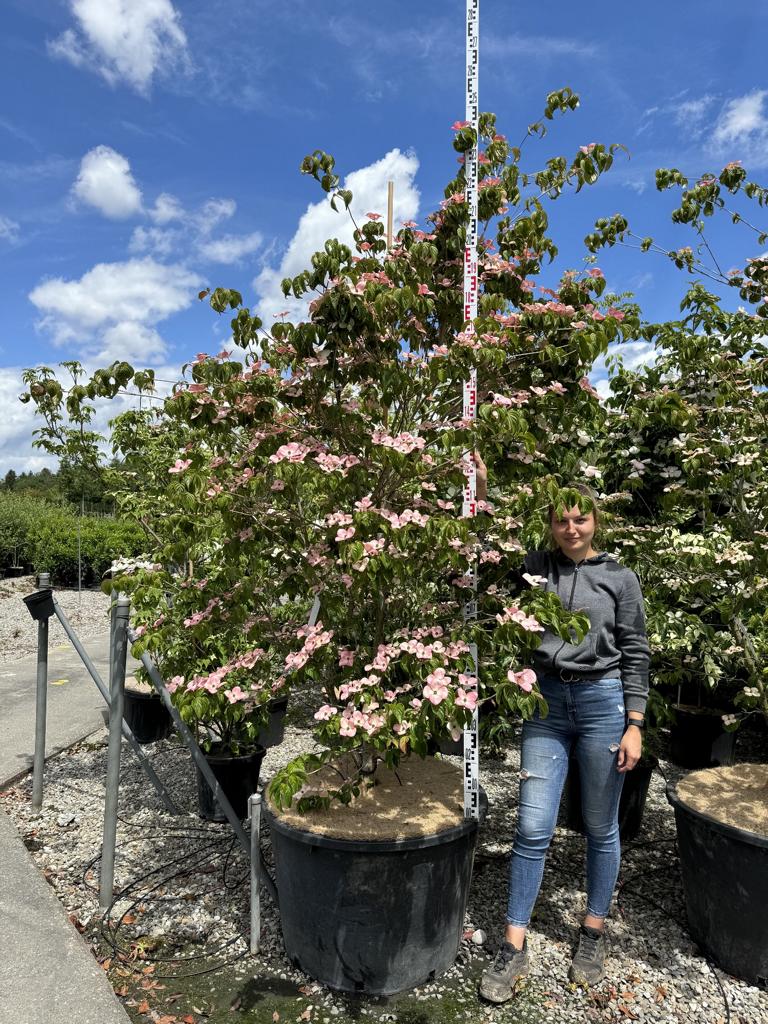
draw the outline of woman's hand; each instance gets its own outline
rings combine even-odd
[[[626,729],[622,738],[618,754],[617,769],[620,773],[625,773],[633,769],[637,764],[642,754],[642,734],[640,729],[630,725]]]
[[[488,480],[487,467],[477,451],[473,451],[472,456],[476,470],[476,491],[478,500],[486,500],[487,494],[487,478]]]

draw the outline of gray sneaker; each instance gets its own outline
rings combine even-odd
[[[580,985],[595,985],[604,977],[604,962],[607,951],[607,939],[604,931],[581,925],[578,943],[569,972],[570,981]]]
[[[483,975],[480,984],[480,994],[484,999],[497,1004],[505,1002],[514,996],[516,983],[529,972],[529,964],[526,940],[521,951],[507,941],[503,942],[492,965]]]

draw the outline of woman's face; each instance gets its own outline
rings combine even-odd
[[[577,505],[568,510],[564,511],[562,518],[558,518],[555,511],[551,512],[550,524],[553,537],[560,550],[573,561],[578,562],[589,556],[593,552],[592,543],[596,528],[595,516],[592,511],[584,514]]]

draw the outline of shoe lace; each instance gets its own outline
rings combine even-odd
[[[582,930],[580,932],[578,950],[577,955],[591,961],[596,957],[598,950],[601,936],[591,934]]]
[[[510,945],[502,945],[499,949],[491,968],[492,973],[503,974],[507,964],[513,960],[518,951]]]

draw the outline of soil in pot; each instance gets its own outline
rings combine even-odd
[[[221,790],[229,801],[236,815],[242,820],[248,815],[248,799],[257,789],[261,765],[265,752],[265,747],[259,746],[248,752],[235,756],[220,747],[214,746],[210,752],[203,752],[206,760],[214,775]],[[227,821],[201,771],[196,767],[198,798],[198,812],[201,819],[217,822]]]
[[[658,766],[658,759],[646,754],[632,771],[625,773],[618,815],[621,842],[628,842],[634,840],[640,832],[648,792],[653,772]],[[575,760],[571,758],[562,797],[560,817],[566,827],[585,835],[581,804],[581,787],[578,766]]]
[[[445,761],[411,758],[402,761],[396,775],[380,767],[378,784],[347,806],[338,805],[330,811],[298,815],[295,811],[277,812],[268,802],[282,929],[287,954],[306,973],[334,989],[384,997],[414,987],[448,970],[458,953],[471,876],[478,823],[463,818],[462,772]]]
[[[693,938],[722,969],[755,985],[768,989],[768,782],[768,764],[742,764],[692,773],[667,790],[668,799],[675,809],[681,872],[689,928]]]
[[[674,707],[675,721],[670,730],[670,759],[679,766],[691,769],[715,767],[733,764],[735,757],[736,732],[727,732],[723,726],[722,717],[726,712],[716,709],[686,705],[678,705]]]

